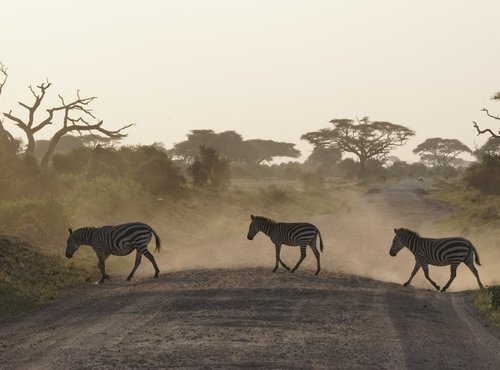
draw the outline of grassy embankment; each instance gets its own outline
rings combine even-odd
[[[280,220],[294,220],[305,219],[309,216],[333,213],[346,206],[364,190],[363,185],[338,179],[328,180],[324,189],[304,192],[299,181],[270,180],[235,180],[229,190],[221,192],[205,190],[193,190],[179,200],[159,200],[155,203],[148,202],[148,211],[134,210],[112,214],[99,208],[105,202],[86,199],[85,207],[72,208],[75,201],[68,202],[69,206],[63,202],[63,211],[74,227],[95,226],[140,220],[151,224],[163,239],[164,249],[193,247],[209,239],[213,241],[231,235],[246,233],[250,214],[263,215]],[[0,245],[0,317],[28,310],[51,301],[90,281],[97,281],[99,277],[95,255],[90,248],[81,248],[71,261],[64,257],[66,230],[65,224],[55,241],[37,243],[33,246],[18,238],[4,238]],[[128,272],[133,264],[134,254],[126,257],[110,257],[107,262],[107,269],[115,274]]]
[[[460,180],[440,181],[434,183],[431,196],[451,204],[457,209],[454,215],[443,223],[444,228],[458,232],[463,236],[472,240],[481,246],[481,253],[482,263],[500,264],[500,196],[494,195],[486,195],[476,190],[466,187]],[[500,308],[494,308],[492,304],[493,299],[500,293],[497,287],[473,292],[473,299],[476,306],[489,317],[496,326],[500,327]],[[493,277],[493,285],[500,286],[500,275]]]

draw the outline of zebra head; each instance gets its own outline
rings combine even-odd
[[[392,256],[396,256],[399,251],[404,247],[405,247],[403,238],[402,237],[401,233],[402,229],[394,229],[395,235],[392,244],[389,254]]]
[[[254,215],[250,215],[252,222],[250,223],[248,232],[247,237],[248,240],[253,240],[253,239],[258,232],[260,231],[257,226],[256,218]]]
[[[68,229],[69,233],[69,236],[67,241],[66,256],[68,258],[72,258],[75,252],[79,247],[80,246],[76,240],[73,234],[73,230],[70,228]]]

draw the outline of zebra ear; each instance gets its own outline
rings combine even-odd
[[[254,219],[254,215],[252,215],[250,216],[253,221]]]
[[[70,228],[68,228],[68,229],[70,236],[73,232],[74,231]]]
[[[394,229],[394,232],[397,233],[397,229]]]

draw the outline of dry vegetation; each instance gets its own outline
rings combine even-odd
[[[14,238],[3,239],[0,260],[3,266],[0,285],[3,298],[0,302],[0,316],[30,309],[40,304],[46,303],[75,287],[98,279],[97,259],[90,247],[82,247],[71,262],[64,258],[65,242],[67,235],[66,227],[97,226],[139,220],[149,223],[157,230],[163,241],[163,251],[156,259],[169,270],[180,270],[184,268],[214,265],[221,267],[249,263],[242,260],[238,262],[237,254],[232,253],[226,260],[220,257],[213,261],[199,260],[199,254],[207,240],[223,240],[228,236],[240,235],[244,241],[250,214],[261,214],[279,219],[298,220],[319,214],[331,214],[347,206],[363,188],[343,180],[329,180],[322,191],[304,192],[300,181],[270,180],[235,180],[232,187],[224,191],[199,189],[177,199],[152,199],[139,192],[136,196],[143,195],[146,202],[142,204],[133,200],[126,206],[127,195],[116,191],[116,187],[123,184],[113,184],[111,189],[104,187],[99,192],[91,188],[77,199],[76,193],[83,191],[84,187],[78,187],[76,191],[66,193],[61,204],[52,200],[53,207],[40,207],[39,211],[44,213],[43,218],[38,222],[38,214],[30,221],[14,222],[20,220],[10,211],[11,222],[4,223],[4,233],[21,235],[26,239]],[[108,270],[114,279],[120,279],[132,268],[134,255],[123,257],[109,257]],[[21,207],[15,202],[3,202],[3,215],[7,218],[9,207],[22,214],[36,214],[38,208],[29,202]],[[149,276],[151,267],[146,260],[138,270],[139,275]],[[49,237],[43,230],[44,222],[52,222],[54,235]],[[108,194],[114,190],[114,202],[109,199]],[[5,230],[6,225],[11,225],[12,230]],[[183,250],[181,258],[176,252]],[[60,211],[60,220],[56,217]]]

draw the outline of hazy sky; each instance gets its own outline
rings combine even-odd
[[[231,0],[128,1],[66,0],[23,1],[0,0],[0,60],[9,67],[9,80],[0,99],[0,110],[24,113],[17,100],[32,101],[27,85],[36,85],[48,79],[54,84],[48,92],[47,107],[61,94],[70,100],[78,88],[83,96],[96,95],[95,113],[109,129],[136,122],[125,142],[148,144],[161,140],[167,148],[184,139],[188,130],[210,128],[216,131],[237,130],[245,139],[258,138],[294,142],[307,155],[311,147],[299,139],[303,133],[327,127],[330,119],[369,116],[374,120],[384,120],[407,126],[417,132],[416,137],[395,153],[403,159],[416,160],[411,150],[427,137],[459,138],[471,147],[484,142],[486,137],[477,137],[471,121],[492,127],[496,124],[479,110],[484,106],[500,114],[500,105],[488,99],[500,88],[500,1],[397,1]]]

